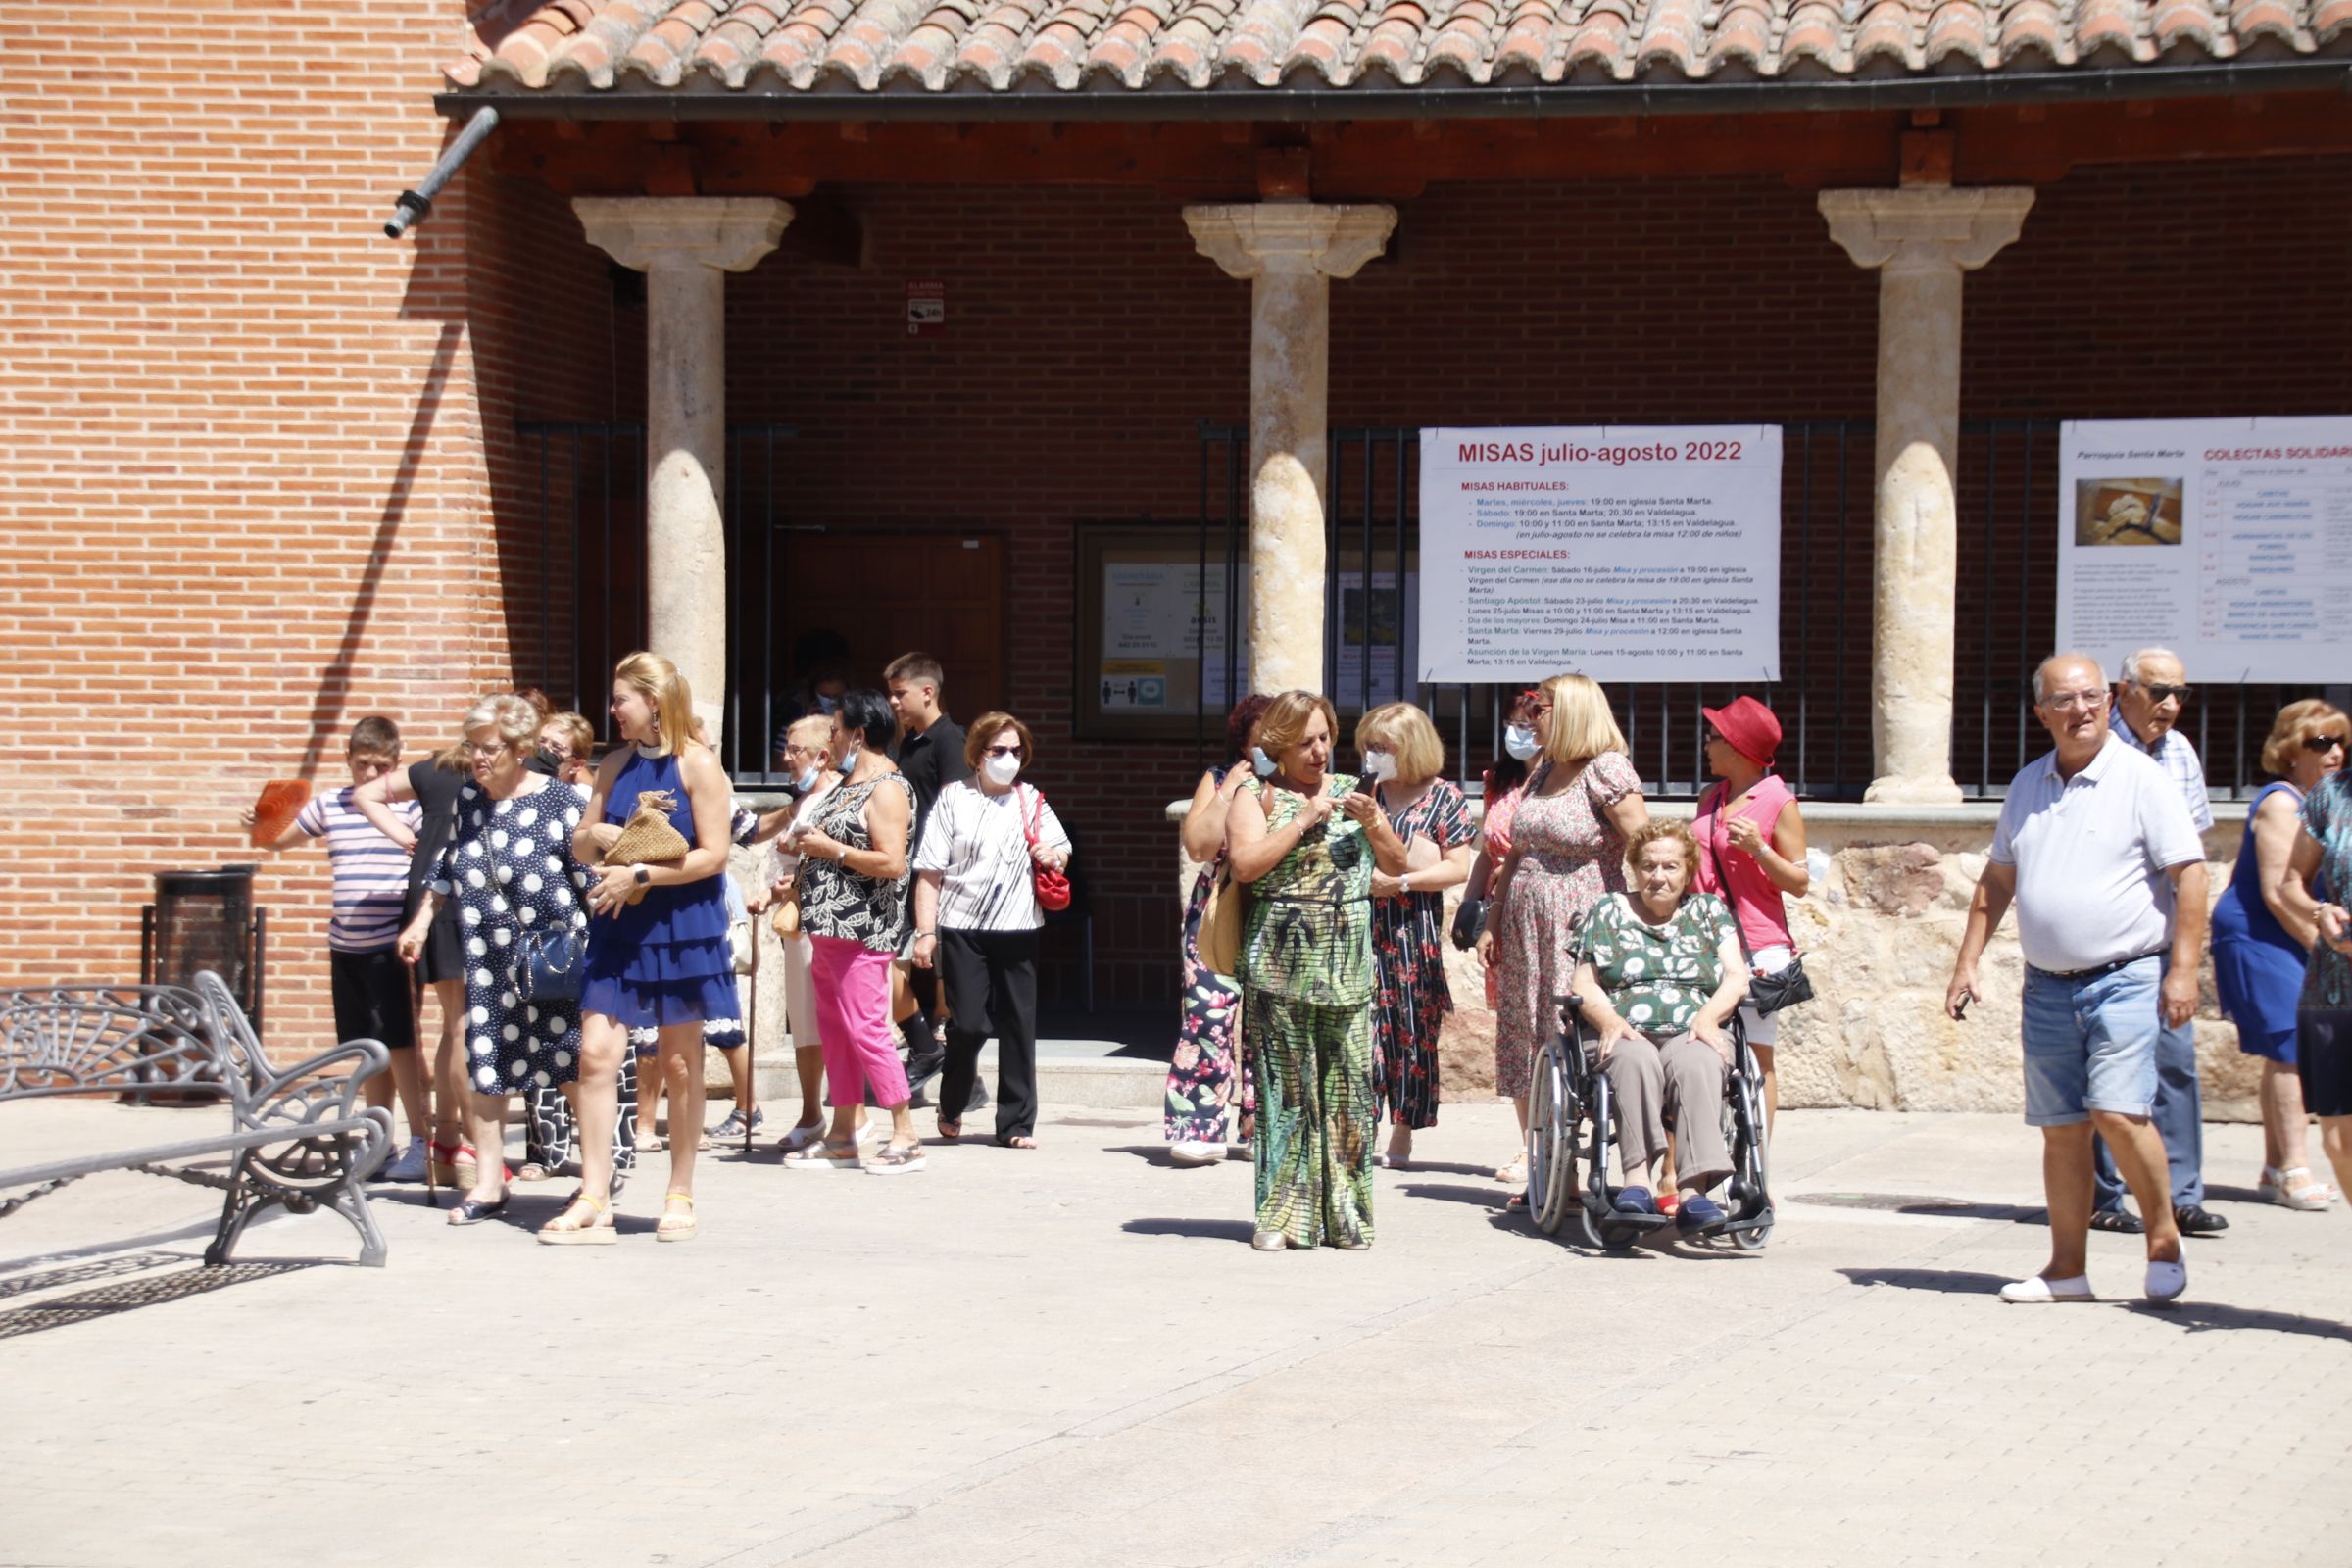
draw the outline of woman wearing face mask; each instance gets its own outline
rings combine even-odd
[[[622,744],[603,761],[573,843],[575,855],[601,861],[644,798],[667,797],[667,820],[685,840],[688,853],[669,864],[606,865],[594,890],[580,1004],[583,1024],[579,1103],[582,1190],[539,1234],[551,1246],[612,1242],[610,1149],[618,1112],[617,1083],[631,1029],[656,1029],[659,1059],[639,1070],[640,1095],[651,1096],[664,1076],[672,1086],[672,1115],[681,1127],[700,1128],[703,1106],[705,1021],[741,1015],[727,938],[728,916],[723,883],[731,837],[731,787],[711,749],[694,740],[691,691],[683,674],[660,655],[637,651],[615,665],[610,711]],[[694,1202],[695,1138],[690,1134],[669,1141],[670,1178],[655,1239],[682,1243],[699,1231]]]
[[[1534,1052],[1561,1028],[1556,999],[1570,993],[1576,936],[1587,914],[1607,893],[1623,889],[1627,836],[1649,820],[1640,781],[1601,687],[1585,675],[1562,674],[1542,683],[1532,711],[1541,754],[1511,822],[1512,846],[1496,877],[1478,946],[1482,962],[1499,971],[1495,1070],[1497,1092],[1513,1100],[1522,1132],[1521,1153],[1496,1176],[1523,1188],[1528,1099]]]
[[[907,928],[908,835],[913,815],[913,788],[882,749],[896,731],[895,715],[884,693],[862,688],[845,692],[829,720],[828,762],[840,776],[787,843],[799,858],[802,925],[810,942],[814,996],[834,1121],[827,1137],[786,1155],[787,1167],[812,1171],[859,1168],[854,1120],[868,1090],[892,1117],[892,1136],[864,1169],[871,1175],[897,1175],[925,1169],[925,1155],[909,1114],[910,1094],[892,1023],[891,969]]]
[[[1534,721],[1541,694],[1530,688],[1517,693],[1505,713],[1501,755],[1495,757],[1482,773],[1482,811],[1477,855],[1464,890],[1465,906],[1491,900],[1496,873],[1511,850],[1511,827],[1523,793],[1529,762],[1541,753]],[[1491,1014],[1498,1011],[1498,970],[1482,966],[1484,1000]],[[1525,1185],[1524,1152],[1494,1173],[1506,1185]]]
[[[1373,997],[1370,894],[1374,869],[1398,877],[1407,869],[1407,850],[1370,794],[1329,771],[1337,719],[1328,698],[1297,690],[1277,697],[1260,721],[1260,744],[1278,765],[1271,779],[1255,780],[1234,803],[1228,824],[1234,879],[1251,887],[1241,963],[1250,1037],[1256,1053],[1262,1124],[1253,1143],[1256,1209],[1252,1246],[1266,1251],[1330,1245],[1348,1250],[1368,1248],[1373,1238],[1370,1172],[1378,1120],[1372,1086],[1371,1002]]]
[[[1252,693],[1234,706],[1225,726],[1232,762],[1203,774],[1182,824],[1181,839],[1187,858],[1200,864],[1182,918],[1183,997],[1179,1032],[1166,1084],[1164,1122],[1173,1165],[1200,1168],[1226,1158],[1229,1108],[1238,1109],[1240,1141],[1250,1142],[1255,1106],[1253,1072],[1242,1031],[1242,999],[1239,981],[1210,969],[1201,959],[1198,940],[1208,901],[1224,869],[1228,813],[1234,799],[1252,778],[1270,776],[1275,768],[1258,744],[1258,721],[1272,699]]]
[[[1439,1100],[1438,1039],[1452,1001],[1445,970],[1441,919],[1444,890],[1467,880],[1475,851],[1467,802],[1456,785],[1442,777],[1445,751],[1435,726],[1425,712],[1410,704],[1395,703],[1373,709],[1360,719],[1354,736],[1364,770],[1391,829],[1406,846],[1406,869],[1396,877],[1376,869],[1372,881],[1376,995],[1374,1007],[1376,1095],[1394,1128],[1383,1163],[1403,1169],[1410,1161],[1414,1130],[1436,1125]]]
[[[591,759],[594,748],[594,730],[584,715],[572,710],[551,713],[541,724],[538,737],[539,754],[555,767],[557,776],[587,798],[595,777],[595,769]]]
[[[991,711],[972,721],[965,734],[964,759],[972,777],[947,785],[933,805],[916,857],[914,965],[942,972],[950,1008],[938,1125],[942,1138],[959,1138],[981,1048],[993,1031],[999,1048],[996,1139],[1002,1147],[1035,1149],[1036,953],[1044,917],[1034,894],[1034,871],[1066,866],[1070,846],[1065,831],[1037,789],[1016,782],[1025,766],[1034,763],[1034,740],[1024,724],[1010,714]]]

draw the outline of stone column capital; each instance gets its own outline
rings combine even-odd
[[[746,271],[774,249],[795,212],[781,199],[754,197],[578,197],[572,205],[589,240],[623,266],[643,272],[669,266],[701,266],[723,271]]]
[[[1216,262],[1230,276],[1252,279],[1263,274],[1315,272],[1327,277],[1348,278],[1383,250],[1397,220],[1395,208],[1381,204],[1324,205],[1298,202],[1268,202],[1248,204],[1187,206],[1182,213],[1200,253]]]
[[[1818,205],[1834,238],[1861,268],[1908,270],[1948,268],[1958,271],[1979,269],[2018,238],[2036,192],[2029,186],[1832,189],[1819,194]]]

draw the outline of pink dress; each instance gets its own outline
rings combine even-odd
[[[1632,761],[1614,751],[1590,760],[1580,777],[1550,797],[1538,793],[1551,769],[1547,762],[1531,777],[1509,826],[1519,859],[1506,892],[1497,934],[1495,1078],[1497,1093],[1514,1098],[1528,1094],[1534,1051],[1561,1028],[1556,1000],[1570,989],[1576,938],[1586,915],[1607,893],[1624,889],[1624,838],[1608,820],[1604,809],[1642,787]]]

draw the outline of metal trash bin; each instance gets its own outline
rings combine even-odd
[[[255,863],[241,863],[211,870],[175,870],[155,872],[155,903],[142,907],[140,979],[143,985],[193,986],[197,972],[209,968],[220,975],[261,1038],[264,1021],[267,913],[254,903]],[[216,1097],[195,1089],[180,1103],[206,1102]],[[149,1095],[146,1102],[159,1103],[161,1097]]]

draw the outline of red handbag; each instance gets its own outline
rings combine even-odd
[[[1041,908],[1048,911],[1058,911],[1069,907],[1072,896],[1069,880],[1063,871],[1037,864],[1033,858],[1032,866],[1034,895]],[[1030,809],[1024,820],[1024,832],[1027,843],[1034,853],[1039,843],[1037,824],[1043,806],[1042,794],[1033,788],[1029,792],[1031,800]]]

